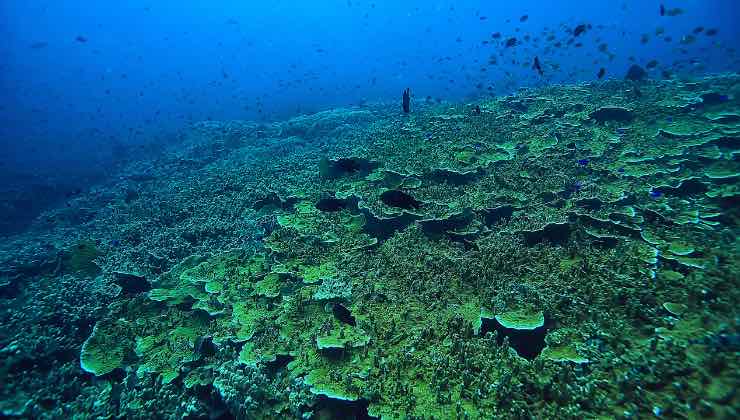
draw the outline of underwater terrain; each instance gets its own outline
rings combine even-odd
[[[673,418],[738,418],[740,370],[738,222],[740,218],[740,75],[726,74],[689,80],[639,81],[617,80],[529,89],[475,103],[412,103],[413,112],[404,116],[396,103],[326,111],[271,123],[236,121],[199,123],[160,157],[132,161],[114,178],[72,198],[67,206],[46,211],[27,230],[0,242],[0,336],[1,416],[7,418],[249,418]]]

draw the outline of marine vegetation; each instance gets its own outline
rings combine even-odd
[[[46,212],[28,232],[3,243],[0,291],[3,301],[1,414],[8,417],[89,418],[638,418],[738,418],[740,263],[737,234],[740,217],[740,79],[734,74],[691,80],[649,81],[633,69],[627,79],[530,89],[473,103],[421,103],[401,114],[397,102],[323,112],[268,124],[239,121],[199,123],[163,156],[130,163],[117,181],[72,199],[70,206]]]

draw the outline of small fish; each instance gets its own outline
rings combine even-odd
[[[590,28],[590,25],[585,24],[581,24],[577,26],[576,26],[573,31],[573,36],[576,37],[577,37],[582,34],[588,29]]]
[[[42,49],[47,47],[49,43],[41,41],[43,42],[35,42],[30,45],[30,48],[35,49]]]
[[[713,36],[717,34],[718,33],[718,29],[712,28],[710,29],[709,29],[704,33],[708,36]]]
[[[501,34],[500,32],[496,32],[491,35],[493,39],[499,39],[501,38]]]
[[[588,160],[590,159],[580,159],[576,162],[581,166],[585,166],[584,167],[588,165],[590,161]]]
[[[540,62],[537,56],[535,56],[534,61],[532,67],[534,69],[542,76],[544,75],[543,71],[541,67]]]
[[[697,27],[691,31],[695,34],[698,34],[704,31],[704,27],[700,26],[698,27]]]
[[[655,199],[661,198],[663,194],[661,191],[653,189],[651,189],[649,193],[650,198]]]
[[[673,17],[681,15],[684,13],[683,9],[679,8],[675,8],[667,10],[666,9],[665,13],[668,17],[669,16]]]
[[[599,79],[603,78],[606,72],[605,68],[602,67],[597,74],[597,78]]]
[[[686,35],[681,38],[680,43],[683,45],[687,45],[692,43],[695,42],[696,38],[692,35]]]
[[[512,37],[507,40],[505,44],[505,47],[510,48],[508,47],[513,47],[517,45],[517,39],[514,37]]]
[[[660,6],[659,10],[660,16],[665,16],[666,10],[664,5],[662,4],[660,4]]]
[[[620,173],[624,173],[625,171],[626,170],[622,167],[621,167],[617,169],[617,172]]]
[[[658,63],[658,61],[656,60],[652,60],[646,64],[646,68],[649,69],[651,69],[657,67]]]
[[[521,16],[519,20],[520,22],[524,22],[527,21],[529,16],[528,15],[525,15]]]
[[[674,120],[672,116],[668,116],[667,118],[666,116],[666,122],[669,123],[673,123]]]
[[[76,41],[81,43],[85,43],[89,40],[85,37],[80,35],[75,38]]]

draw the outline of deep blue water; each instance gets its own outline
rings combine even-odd
[[[189,123],[204,120],[248,119],[270,121],[317,110],[379,100],[400,101],[401,90],[410,86],[415,100],[472,100],[482,95],[510,93],[520,87],[596,79],[600,67],[606,70],[605,78],[622,78],[632,61],[645,67],[652,59],[658,62],[650,77],[661,78],[665,69],[674,77],[737,70],[740,6],[736,0],[638,1],[434,1],[334,0],[312,1],[224,1],[220,2],[131,0],[123,2],[70,0],[60,1],[1,1],[0,6],[2,44],[0,48],[0,105],[3,117],[0,126],[0,175],[102,173],[121,157],[112,153],[124,145],[168,141]],[[592,25],[570,45],[574,29],[580,24]],[[660,4],[667,10],[682,8],[678,16],[659,16]],[[543,63],[543,77],[530,67],[535,56]],[[518,45],[506,49],[505,41],[516,36]],[[697,26],[705,28],[700,34],[691,33]],[[708,29],[717,29],[716,35],[707,36]]]

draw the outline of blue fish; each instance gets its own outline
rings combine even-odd
[[[581,166],[587,166],[589,163],[589,159],[580,159],[576,162]]]
[[[651,189],[649,193],[649,196],[654,199],[658,199],[658,198],[662,197],[663,193],[661,191],[653,189]]]

